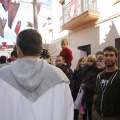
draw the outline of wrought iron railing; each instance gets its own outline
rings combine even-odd
[[[97,11],[97,7],[96,0],[77,0],[77,7],[76,5],[77,9],[77,12],[74,17],[74,18],[89,10]],[[72,20],[73,18],[72,19],[69,15],[70,2],[71,3],[70,1],[64,8],[63,6],[63,11],[62,9],[63,15],[60,19],[60,25],[62,26]]]

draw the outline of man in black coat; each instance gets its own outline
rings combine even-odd
[[[66,65],[64,65],[65,61],[64,57],[60,55],[56,57],[58,58],[56,60],[57,64],[57,67],[61,69],[66,75],[70,81],[70,88],[71,88],[73,80],[73,72],[71,68]]]

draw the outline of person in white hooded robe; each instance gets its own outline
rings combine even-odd
[[[40,59],[40,55],[42,48],[42,39],[40,34],[35,30],[31,29],[27,29],[20,32],[17,37],[16,44],[18,59],[10,64],[0,69],[0,119],[3,120],[73,120],[73,102],[71,94],[69,87],[69,81],[65,74],[58,68],[49,64],[44,60]]]

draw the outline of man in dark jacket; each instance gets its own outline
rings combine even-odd
[[[106,68],[104,72],[102,72],[98,75],[98,79],[97,79],[95,92],[94,99],[94,107],[93,116],[93,120],[119,120],[120,118],[120,71],[116,65],[117,57],[117,51],[113,46],[109,46],[105,48],[104,49],[103,51],[104,61],[106,65]]]
[[[58,66],[66,75],[70,81],[70,88],[71,88],[73,80],[73,72],[71,68],[66,65],[64,65],[65,61],[64,57],[60,55],[58,55],[56,60],[57,64],[57,68]]]

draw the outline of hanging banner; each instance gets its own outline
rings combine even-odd
[[[8,6],[10,1],[11,3],[11,0],[4,0],[4,4],[2,4],[3,7],[5,11],[8,11]]]
[[[3,3],[4,1],[5,0],[0,0],[0,3]]]
[[[15,2],[13,3],[10,2],[9,4],[8,13],[8,24],[9,28],[12,28],[13,23],[15,18],[20,4]]]
[[[68,13],[70,18],[74,18],[77,13],[77,0],[71,0],[70,5],[69,3],[69,8]]]
[[[0,0],[0,2],[2,5],[5,11],[8,11],[8,5],[10,1],[11,3],[11,0]]]
[[[37,3],[37,14],[39,14],[42,3],[38,2]]]
[[[0,17],[0,36],[4,38],[4,30],[7,20],[8,19],[1,19]]]
[[[7,48],[8,47],[6,42],[2,42],[2,48]]]
[[[0,0],[0,3],[3,4],[4,2],[4,0]]]
[[[18,21],[16,26],[15,31],[15,32],[17,36],[19,32],[21,27],[21,21]]]

